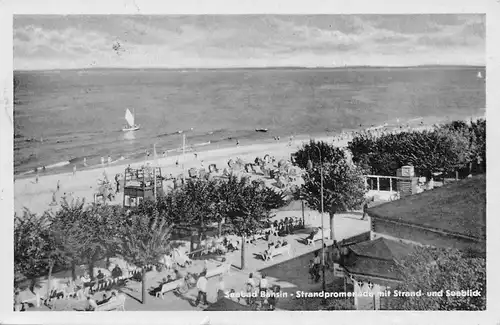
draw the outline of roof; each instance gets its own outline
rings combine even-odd
[[[247,311],[252,310],[249,306],[243,305],[236,302],[230,299],[226,298],[223,298],[210,305],[203,311]]]
[[[433,190],[405,197],[401,199],[376,206],[368,209],[368,213],[371,217],[390,220],[424,227],[434,230],[439,230],[483,240],[486,238],[486,175],[479,175],[474,177],[449,184]]]
[[[390,261],[398,261],[413,251],[413,246],[406,244],[401,243],[381,237],[377,239],[369,241],[362,242],[349,247],[356,255],[361,256],[375,258]]]
[[[370,239],[370,231],[369,231],[344,239],[341,241],[339,243],[340,246],[349,246],[362,242],[371,240]]]
[[[413,245],[401,243],[383,238],[359,243],[349,247],[350,252],[343,266],[350,273],[390,279],[399,280],[400,276],[396,262],[399,261],[413,251]]]

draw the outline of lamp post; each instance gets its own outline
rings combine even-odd
[[[319,152],[320,162],[320,170],[321,200],[321,232],[322,236],[321,240],[322,246],[321,250],[322,258],[322,289],[324,293],[326,291],[325,272],[325,261],[324,246],[325,248],[324,239],[324,197],[323,193],[324,189],[323,182],[323,171],[321,151],[318,146],[314,146],[318,151]],[[308,162],[308,166],[312,167],[312,162],[310,159]],[[323,303],[326,303],[326,300],[323,295]]]

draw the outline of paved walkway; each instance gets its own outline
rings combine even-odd
[[[313,211],[307,211],[305,216],[306,228],[285,237],[287,241],[292,247],[293,256],[283,255],[277,256],[271,261],[264,262],[259,256],[267,247],[267,241],[259,240],[254,244],[247,244],[245,250],[245,270],[240,270],[241,260],[241,250],[226,254],[226,259],[233,264],[230,274],[223,275],[226,289],[233,289],[237,292],[245,291],[245,283],[250,272],[254,273],[256,278],[260,279],[261,271],[266,274],[270,284],[279,284],[282,288],[282,292],[293,293],[298,290],[307,291],[316,291],[321,290],[321,282],[315,283],[310,279],[308,271],[308,262],[313,259],[314,251],[321,249],[321,242],[317,241],[315,247],[305,245],[302,241],[308,234],[311,228],[319,226],[321,222],[320,213]],[[176,311],[204,310],[204,305],[196,307],[192,304],[198,294],[195,287],[183,295],[178,295],[172,292],[166,293],[163,299],[148,294],[147,304],[141,304],[141,283],[131,281],[123,291],[128,295],[125,306],[126,310],[133,311],[143,311],[166,310]],[[337,241],[369,230],[369,220],[360,220],[361,213],[355,212],[351,213],[335,215],[335,224],[334,231]],[[309,310],[319,308],[320,298],[312,298],[296,299],[290,296],[279,298],[277,308],[288,310]],[[160,281],[167,276],[166,271],[162,272],[151,271],[147,275],[146,285],[148,291],[159,286]],[[207,298],[210,304],[215,302],[218,281],[218,277],[208,278],[208,293]],[[301,217],[301,211],[279,211],[275,217],[277,219],[293,216]],[[204,261],[197,259],[188,271],[197,273],[202,270]],[[330,284],[335,280],[331,271],[326,271],[326,282]],[[329,215],[324,215],[324,221],[325,227],[329,227]],[[331,245],[333,241],[329,240],[326,245]],[[45,306],[37,310],[46,310]]]
[[[227,260],[231,262],[233,266],[230,274],[224,276],[226,289],[233,289],[237,292],[245,291],[245,282],[252,271],[259,280],[261,272],[265,272],[271,284],[279,284],[285,292],[295,292],[296,290],[311,291],[321,290],[321,282],[315,283],[309,278],[308,267],[309,261],[313,259],[313,252],[321,248],[320,241],[316,242],[316,247],[304,245],[301,240],[307,236],[307,229],[321,224],[320,214],[311,210],[310,214],[306,212],[306,230],[300,231],[286,237],[287,241],[292,247],[293,254],[291,258],[287,255],[275,257],[272,261],[265,262],[257,256],[267,248],[267,241],[259,240],[254,244],[247,244],[245,251],[245,270],[239,270],[241,263],[241,250],[226,254]],[[130,286],[136,291],[126,292],[137,299],[127,299],[126,310],[203,310],[204,306],[195,307],[190,304],[196,299],[197,290],[193,289],[184,295],[179,296],[171,292],[164,295],[164,300],[150,296],[147,305],[140,304],[140,283]],[[340,214],[335,217],[335,226],[334,231],[338,241],[369,230],[369,221],[360,219],[361,213],[350,213],[348,214]],[[292,310],[299,309],[308,309],[319,304],[316,298],[309,298],[300,300],[290,297],[280,299],[277,308],[282,309]],[[208,302],[215,303],[218,277],[208,279]],[[147,283],[148,287],[154,287],[166,274],[150,272]],[[275,218],[279,219],[288,216],[301,216],[301,211],[279,212]],[[199,272],[203,266],[203,261],[195,261],[195,265],[189,271]],[[335,281],[331,272],[327,271],[326,278],[328,283]],[[325,214],[324,218],[325,228],[329,223],[329,217]],[[312,299],[316,301],[307,303],[307,299]],[[331,245],[333,241],[329,240],[326,245]]]

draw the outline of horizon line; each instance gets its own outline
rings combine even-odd
[[[13,72],[23,72],[46,71],[71,71],[94,70],[157,70],[180,71],[216,70],[249,70],[282,69],[295,69],[299,70],[328,69],[334,70],[368,68],[376,69],[395,68],[448,68],[459,67],[482,68],[486,68],[486,65],[460,64],[424,64],[422,65],[393,65],[395,66],[387,65],[388,66],[380,65],[356,65],[334,66],[317,66],[313,67],[301,66],[289,66],[247,67],[187,67],[183,68],[179,67],[160,67],[162,66],[154,67],[93,67],[48,69],[13,69]]]

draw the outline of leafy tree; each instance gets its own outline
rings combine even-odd
[[[50,221],[46,214],[39,216],[25,209],[22,217],[15,215],[14,230],[14,269],[16,273],[23,274],[26,278],[32,280],[30,288],[33,292],[35,284],[35,278],[48,271],[49,283],[54,265],[63,263],[61,256],[59,255],[49,229]],[[15,287],[19,284],[15,282]]]
[[[169,252],[171,245],[170,239],[173,227],[166,218],[162,218],[157,212],[150,215],[131,215],[126,223],[123,227],[120,248],[120,252],[124,259],[142,269],[142,303],[145,304],[147,295],[146,290],[146,275],[149,266],[156,265],[159,259],[165,254]]]
[[[83,234],[82,242],[86,247],[84,253],[89,262],[91,274],[93,271],[93,263],[100,258],[107,257],[107,263],[109,266],[109,258],[113,256],[117,251],[119,247],[121,232],[121,227],[124,217],[124,211],[122,207],[115,205],[100,205],[92,204],[86,211],[86,221],[79,234],[81,237]]]
[[[214,206],[215,190],[217,185],[215,181],[209,181],[202,179],[196,179],[194,180],[188,180],[181,190],[179,194],[185,196],[189,202],[184,221],[192,227],[196,227],[198,229],[199,237],[199,241],[203,240],[206,230],[207,225],[216,219],[216,212]]]
[[[266,196],[259,184],[252,182],[246,177],[238,178],[232,174],[227,181],[221,182],[218,190],[227,195],[226,201],[220,206],[222,213],[220,214],[226,217],[226,228],[227,232],[236,234],[242,238],[241,255],[241,269],[245,269],[245,242],[246,237],[256,233],[258,230],[263,228],[263,222],[270,219],[270,213],[266,206]]]
[[[353,156],[353,161],[366,171],[370,169],[373,174],[392,176],[396,174],[396,170],[404,165],[413,165],[417,174],[429,177],[434,171],[451,172],[468,165],[475,146],[467,136],[453,128],[439,128],[431,131],[419,131],[403,132],[395,134],[388,134],[378,137],[363,134],[356,137],[347,145]]]
[[[264,200],[264,206],[267,210],[278,209],[285,206],[288,203],[284,194],[283,191],[278,191],[273,188],[267,187],[263,186],[265,187],[262,187],[262,193]]]
[[[72,268],[73,278],[75,277],[75,269],[76,265],[84,262],[89,266],[90,276],[93,277],[93,264],[95,260],[97,252],[102,247],[100,242],[95,240],[94,234],[99,227],[96,223],[97,217],[92,209],[86,210],[84,200],[78,200],[70,202],[63,200],[61,207],[52,217],[51,231],[54,237],[57,247],[64,255],[65,259],[71,263]]]
[[[486,265],[484,257],[474,257],[455,249],[449,249],[422,247],[416,247],[414,252],[405,257],[397,266],[403,280],[397,289],[403,291],[422,291],[422,297],[392,297],[389,301],[390,309],[408,310],[486,310]],[[481,294],[475,297],[467,296],[447,296],[446,290],[454,291],[467,290],[478,290]],[[438,292],[443,290],[441,296],[428,296],[426,292]]]
[[[301,193],[308,206],[318,211],[321,211],[321,173],[323,173],[323,190],[324,210],[329,213],[330,221],[331,238],[335,240],[334,233],[334,215],[338,212],[344,212],[359,208],[364,200],[365,188],[364,180],[362,172],[360,168],[347,162],[345,158],[332,163],[328,163],[310,170],[303,176],[305,182],[302,186]]]
[[[308,161],[312,161],[313,165],[317,165],[321,163],[330,162],[333,160],[338,160],[346,157],[345,156],[344,152],[336,146],[324,141],[320,141],[310,140],[310,142],[303,145],[295,154],[295,161],[298,166],[303,169],[307,169]],[[320,158],[320,152],[321,154],[321,161]]]
[[[475,162],[478,168],[478,171],[483,173],[486,172],[486,119],[480,119],[471,123],[471,129],[475,137],[475,144],[476,142],[475,150],[476,148],[475,157]]]

